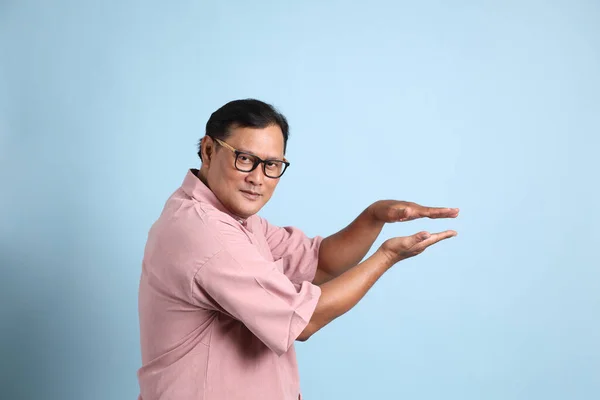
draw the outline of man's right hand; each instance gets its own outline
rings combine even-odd
[[[358,302],[381,276],[393,265],[401,260],[417,255],[433,244],[456,235],[455,231],[450,230],[444,232],[433,234],[422,232],[406,237],[398,237],[386,240],[377,251],[361,263],[338,276],[319,285],[321,289],[321,294],[315,309],[308,324],[297,339],[301,341],[307,340],[313,334],[336,318],[345,313],[355,306]]]
[[[458,232],[451,230],[447,230],[447,231],[431,234],[427,232],[420,232],[411,236],[401,237],[397,237],[386,240],[381,246],[380,249],[391,261],[392,265],[400,261],[417,255],[423,252],[428,247],[442,240],[456,236]]]

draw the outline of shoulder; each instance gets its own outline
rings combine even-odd
[[[146,257],[155,257],[158,253],[161,259],[167,257],[171,261],[179,264],[190,263],[198,264],[227,247],[223,236],[243,235],[238,222],[233,218],[208,204],[191,199],[177,197],[169,199],[162,213],[150,230],[146,250]]]
[[[267,238],[279,232],[284,228],[270,222],[265,218],[257,214],[252,217],[254,220],[252,221],[254,229],[259,229],[266,238]]]

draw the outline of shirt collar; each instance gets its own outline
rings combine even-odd
[[[200,202],[207,203],[218,210],[230,216],[245,225],[246,220],[230,212],[216,196],[209,187],[208,188],[197,175],[199,170],[195,169],[189,169],[184,179],[181,187],[186,194]]]

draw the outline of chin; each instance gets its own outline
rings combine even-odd
[[[240,211],[242,211],[242,217],[247,218],[258,213],[262,207],[262,205],[259,207],[250,207],[244,208]]]
[[[236,200],[238,200],[235,205],[236,214],[245,218],[246,218],[259,212],[265,204],[262,198],[258,201],[251,201],[246,199],[242,197]]]
[[[255,214],[261,209],[263,205],[262,204],[259,206],[255,204],[237,204],[236,206],[231,208],[234,213],[235,214],[243,218],[247,218]]]

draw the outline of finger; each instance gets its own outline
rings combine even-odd
[[[447,231],[431,234],[429,238],[423,241],[423,246],[424,244],[427,248],[428,247],[443,240],[451,238],[457,236],[457,232],[453,230],[447,230]]]
[[[426,238],[414,244],[413,249],[419,253],[423,251],[427,248],[440,241],[456,236],[458,234],[452,230],[431,234]]]
[[[419,213],[421,217],[426,217],[434,219],[441,218],[453,218],[457,217],[459,213],[459,208],[428,207],[421,207]]]

